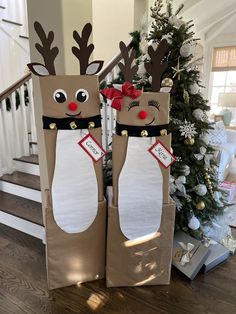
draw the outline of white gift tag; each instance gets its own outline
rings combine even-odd
[[[166,168],[168,168],[176,159],[172,153],[168,150],[162,142],[158,140],[156,143],[149,148],[149,152]]]
[[[97,162],[107,154],[107,153],[103,148],[96,140],[91,134],[87,134],[82,140],[77,143],[82,147],[82,148],[93,160],[93,161]]]

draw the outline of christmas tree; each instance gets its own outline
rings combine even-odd
[[[133,38],[132,42],[132,46],[136,51],[136,61],[139,66],[138,74],[135,78],[134,83],[137,87],[147,92],[150,88],[150,78],[144,67],[144,63],[147,62],[149,57],[147,53],[148,46],[152,45],[154,50],[162,39],[166,39],[169,45],[169,50],[168,55],[164,58],[168,59],[168,67],[162,77],[162,86],[161,91],[166,92],[171,92],[171,104],[169,132],[172,132],[172,143],[173,153],[177,160],[171,167],[171,187],[170,185],[171,196],[177,204],[176,223],[176,229],[185,231],[196,237],[201,237],[203,225],[210,223],[215,216],[223,212],[224,205],[222,195],[218,189],[217,172],[217,167],[214,158],[215,151],[209,144],[208,130],[212,129],[212,125],[209,123],[207,113],[210,109],[201,92],[201,73],[199,69],[199,63],[201,66],[202,58],[198,59],[193,55],[198,41],[192,29],[193,25],[192,21],[186,22],[179,16],[184,5],[180,6],[176,12],[173,12],[172,0],[166,1],[166,11],[164,8],[163,0],[157,0],[151,10],[151,16],[153,20],[149,34],[145,31],[137,31],[131,34]],[[122,83],[122,75],[114,82],[117,83]]]

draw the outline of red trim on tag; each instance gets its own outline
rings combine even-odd
[[[159,140],[157,140],[148,150],[159,163],[166,169],[172,165],[176,160],[175,156],[171,153],[167,147]],[[152,150],[157,144],[161,144],[169,154],[170,154],[173,159],[171,163],[167,166],[164,165],[162,161],[158,159],[156,155],[152,152]]]
[[[86,135],[83,139],[78,142],[78,145],[91,157],[94,162],[97,162],[101,160],[107,153],[108,152],[103,149],[103,148],[91,134],[90,133]],[[88,137],[92,138],[92,139],[99,147],[103,152],[105,154],[103,155],[97,160],[93,157],[93,155],[88,152],[84,147],[82,144]]]

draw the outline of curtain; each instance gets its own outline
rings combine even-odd
[[[225,47],[218,47],[213,49],[212,67],[212,71],[225,71],[236,70],[236,46],[229,46]]]

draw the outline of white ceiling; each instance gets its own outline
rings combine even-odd
[[[236,41],[236,0],[173,0],[173,4],[175,9],[183,2],[185,6],[182,12],[182,16],[183,14],[185,20],[189,20],[193,19],[195,26],[195,30],[197,35],[207,42],[213,41],[217,36],[224,34],[231,34],[235,33],[235,43]]]

